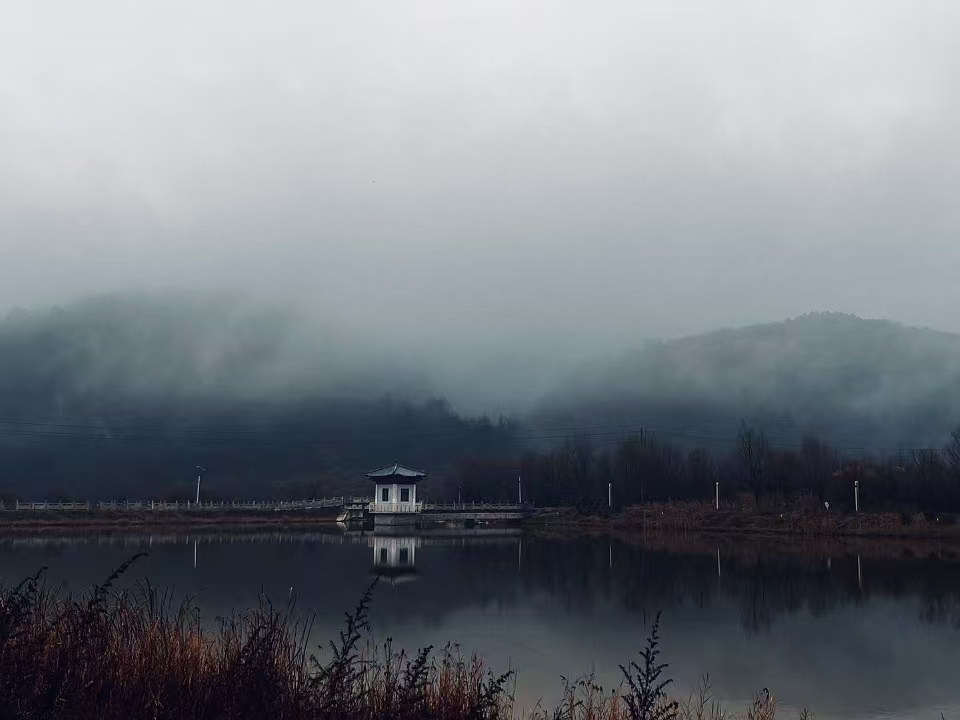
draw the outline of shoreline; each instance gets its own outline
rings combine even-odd
[[[152,529],[225,529],[264,528],[337,527],[336,515],[328,513],[310,512],[215,512],[174,513],[142,511],[93,511],[73,513],[51,513],[47,511],[18,511],[15,517],[10,517],[13,513],[0,513],[0,534],[34,533],[48,531],[75,530],[79,531],[98,530],[106,531]]]
[[[848,514],[806,511],[764,512],[722,508],[718,511],[711,505],[700,504],[660,503],[643,506],[631,506],[614,515],[581,514],[574,509],[560,508],[545,511],[523,523],[524,528],[614,533],[633,532],[679,533],[714,539],[821,539],[922,540],[960,543],[960,524],[954,524],[951,516],[929,518],[921,514],[873,513]]]
[[[628,507],[613,515],[584,514],[572,508],[544,508],[522,522],[518,527],[540,534],[607,534],[628,536],[647,532],[666,535],[696,536],[713,541],[734,540],[852,540],[861,539],[881,542],[891,540],[933,541],[960,545],[960,524],[954,524],[954,518],[947,516],[929,518],[921,514],[873,513],[848,514],[804,511],[767,512],[726,508],[716,509],[710,504],[659,503]],[[326,511],[296,511],[171,512],[106,510],[53,512],[40,510],[0,511],[0,535],[71,531],[202,530],[337,528],[336,514]]]

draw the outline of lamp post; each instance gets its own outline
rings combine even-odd
[[[199,499],[200,487],[202,478],[202,474],[207,468],[200,466],[195,466],[198,471],[197,481],[196,496],[196,503],[199,508]]]

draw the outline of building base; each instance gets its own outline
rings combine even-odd
[[[375,527],[383,526],[398,527],[396,526],[411,527],[417,527],[419,524],[419,514],[415,513],[373,513]]]

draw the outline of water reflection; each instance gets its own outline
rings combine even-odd
[[[184,544],[192,549],[188,567],[206,572],[228,570],[235,555],[237,569],[245,567],[243,548],[274,548],[294,546],[366,546],[373,555],[367,571],[397,580],[419,576],[431,585],[465,590],[449,593],[448,612],[455,610],[455,603],[477,597],[511,600],[519,593],[547,592],[571,611],[582,612],[609,604],[640,615],[681,606],[704,607],[731,600],[738,609],[741,628],[748,633],[767,633],[778,618],[804,611],[817,618],[846,606],[861,606],[880,599],[919,601],[919,620],[960,628],[960,557],[936,555],[928,549],[878,545],[884,552],[864,556],[861,552],[838,553],[835,546],[792,544],[778,547],[751,545],[704,546],[603,539],[544,539],[509,528],[441,529],[410,534],[378,530],[360,531],[129,534],[24,536],[0,538],[1,574],[7,582],[36,569],[27,558],[64,554],[67,548],[88,548],[80,554],[93,558],[102,547],[128,554],[148,546],[167,568],[174,557],[163,549]],[[340,564],[340,555],[323,555],[327,567],[314,568],[322,573]],[[257,571],[268,578],[273,568],[266,564]],[[427,557],[428,575],[417,561]],[[69,571],[75,576],[84,572],[82,565]],[[483,592],[477,591],[478,578],[483,580]]]
[[[376,575],[385,578],[392,583],[405,582],[416,578],[416,552],[422,541],[420,537],[387,537],[374,535],[367,540],[373,551],[373,570]]]
[[[867,717],[883,711],[898,717],[935,717],[960,697],[952,670],[960,659],[960,554],[939,548],[887,544],[711,543],[693,539],[543,537],[495,527],[461,530],[439,528],[429,532],[388,534],[376,531],[115,534],[0,538],[0,580],[11,583],[47,564],[51,581],[76,591],[102,579],[132,553],[149,547],[150,554],[123,583],[142,577],[196,596],[208,617],[251,606],[262,591],[277,599],[296,596],[301,606],[318,612],[317,645],[336,635],[343,610],[351,609],[376,572],[386,580],[375,596],[371,617],[375,632],[409,648],[455,640],[480,651],[499,668],[510,666],[521,670],[519,692],[524,701],[549,700],[559,693],[559,676],[596,670],[607,687],[618,682],[617,665],[631,659],[643,640],[645,619],[662,609],[666,655],[680,687],[709,670],[718,697],[739,703],[763,685],[775,689],[786,705],[811,705],[820,717]]]

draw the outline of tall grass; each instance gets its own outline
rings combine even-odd
[[[175,602],[171,593],[141,581],[130,590],[115,591],[114,584],[139,556],[133,557],[99,585],[81,596],[68,595],[43,584],[43,570],[12,587],[0,590],[0,720],[16,718],[128,720],[134,718],[244,720],[248,718],[374,720],[495,720],[515,717],[510,685],[513,672],[493,673],[478,656],[465,656],[455,644],[436,651],[430,646],[410,655],[388,643],[372,645],[368,615],[375,582],[344,620],[343,628],[323,661],[309,651],[311,620],[292,605],[278,608],[263,596],[250,611],[219,619],[214,628],[203,625],[198,607],[192,601]],[[728,717],[709,697],[708,684],[684,703],[667,698],[666,665],[659,662],[658,621],[638,662],[623,668],[626,683],[608,694],[590,678],[565,683],[562,705],[549,712],[537,708],[529,716],[546,720],[717,720]],[[752,720],[773,719],[776,703],[767,695],[743,716]]]

